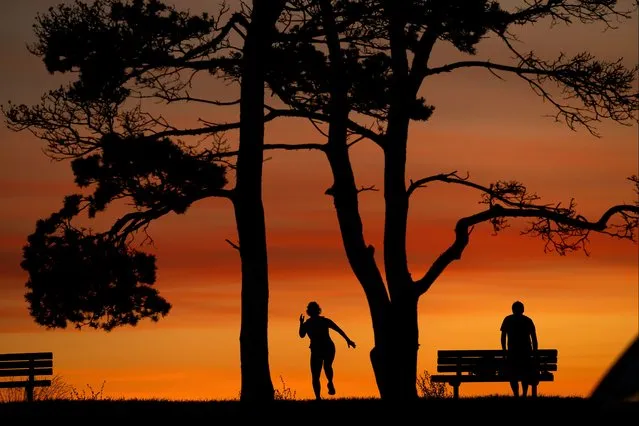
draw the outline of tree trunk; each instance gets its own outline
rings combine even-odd
[[[391,302],[390,317],[388,321],[391,326],[384,328],[390,332],[388,338],[383,340],[388,343],[387,354],[383,361],[387,364],[384,368],[391,384],[387,399],[405,401],[417,398],[416,388],[418,337],[417,308],[418,296],[408,268],[406,248],[406,239],[408,212],[408,196],[405,184],[406,143],[408,132],[408,119],[402,106],[395,114],[390,114],[385,147],[384,187],[385,197],[384,258],[387,284]]]
[[[358,206],[358,193],[348,151],[347,138],[347,129],[350,107],[348,99],[348,87],[343,77],[345,73],[334,15],[329,0],[321,0],[321,4],[331,67],[331,97],[329,105],[330,122],[326,152],[334,179],[333,186],[329,192],[333,198],[345,250],[351,267],[363,288],[368,302],[372,320],[375,345],[370,354],[371,361],[381,399],[389,400],[406,400],[416,398],[417,356],[417,297],[409,291],[413,283],[409,276],[405,255],[405,235],[398,231],[405,231],[408,206],[403,177],[407,142],[400,140],[390,151],[386,149],[387,164],[393,164],[393,168],[385,173],[386,198],[386,210],[390,217],[386,222],[384,255],[388,274],[402,285],[395,285],[395,294],[391,291],[392,305],[383,278],[375,261],[373,246],[367,246],[363,234],[363,226]],[[396,131],[401,136],[401,122]],[[389,256],[389,248],[397,249]]]
[[[390,380],[390,391],[385,399],[408,401],[416,399],[418,336],[417,309],[418,295],[408,267],[406,241],[409,201],[406,186],[406,161],[409,123],[410,119],[409,111],[411,88],[405,31],[406,17],[401,2],[389,1],[384,6],[389,17],[389,42],[390,46],[392,75],[386,134],[384,140],[384,189],[385,209],[384,238],[384,261],[388,290],[391,302],[390,326],[385,328],[391,332],[384,340],[388,346],[384,351],[388,354],[383,358],[382,367]]]
[[[343,242],[349,263],[364,291],[367,298],[372,321],[375,345],[370,354],[371,362],[380,396],[383,400],[403,401],[415,399],[417,395],[416,389],[417,367],[418,333],[417,311],[418,295],[412,291],[414,285],[411,280],[396,284],[395,298],[390,302],[383,279],[377,267],[372,246],[367,246],[363,236],[363,228],[358,208],[357,192],[350,162],[348,158],[348,150],[345,144],[334,144],[330,143],[326,151],[334,178],[332,193]],[[339,140],[339,132],[331,133],[335,126],[329,128],[329,141]]]
[[[236,173],[236,186],[233,198],[238,235],[242,277],[240,346],[241,372],[241,383],[240,400],[246,402],[264,402],[274,400],[274,389],[270,374],[268,350],[268,313],[269,293],[268,266],[265,221],[262,199],[262,184],[264,129],[263,109],[264,99],[264,58],[273,36],[275,22],[281,10],[281,2],[255,0],[243,51],[240,114],[240,137]]]
[[[388,378],[386,374],[387,368],[379,368],[379,358],[383,358],[386,351],[375,348],[388,347],[383,343],[393,334],[389,319],[391,313],[389,300],[382,276],[375,262],[373,246],[367,246],[363,234],[363,226],[359,212],[357,191],[346,145],[331,145],[330,141],[334,141],[339,138],[339,134],[332,134],[333,126],[329,130],[329,146],[327,154],[334,178],[334,183],[332,189],[333,200],[341,233],[343,243],[350,266],[361,285],[366,296],[372,321],[374,335],[375,347],[371,352],[371,359],[378,389],[383,399],[388,392]]]
[[[344,74],[343,53],[341,48],[333,10],[330,0],[319,0],[329,55],[330,69],[331,97],[328,107],[330,118],[327,147],[325,151],[330,165],[334,181],[332,187],[327,193],[332,195],[345,250],[350,266],[363,288],[367,298],[372,320],[376,347],[370,352],[377,385],[382,397],[387,394],[389,379],[387,368],[379,368],[380,364],[386,366],[386,362],[380,362],[386,352],[375,349],[384,338],[393,334],[388,328],[389,300],[381,273],[376,265],[373,247],[366,244],[363,233],[363,226],[358,205],[358,192],[349,156],[347,140],[347,128],[350,109],[348,97],[348,85],[343,78]]]
[[[418,342],[417,297],[408,297],[400,302],[396,301],[392,303],[391,308],[373,324],[382,324],[379,328],[374,326],[375,346],[371,352],[371,363],[375,373],[381,398],[390,401],[411,401],[417,398],[416,382],[417,376]]]

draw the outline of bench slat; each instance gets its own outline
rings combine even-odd
[[[438,360],[439,365],[504,365],[508,363],[508,360],[504,358],[503,359],[485,358],[487,359],[473,358],[447,358],[444,360]],[[541,359],[531,357],[529,361],[541,364],[557,364],[557,360]]]
[[[37,361],[0,361],[0,370],[9,369],[24,368],[28,368],[32,367],[37,368],[53,367],[53,360],[39,360]]]
[[[460,365],[437,365],[437,372],[471,372],[485,370],[498,370],[505,367],[504,364],[494,365],[485,364],[480,365],[474,364],[464,364]],[[557,371],[557,364],[540,364],[537,369],[540,371]]]
[[[469,350],[438,350],[438,356],[449,357],[483,357],[496,356],[503,357],[504,351],[500,349],[480,350],[481,349],[473,349]],[[552,356],[557,357],[558,353],[558,349],[538,349],[536,353],[540,356]]]
[[[0,388],[22,388],[26,387],[31,383],[28,381],[12,381],[4,382],[0,381]],[[36,380],[32,382],[33,386],[40,387],[47,386],[51,386],[51,380]]]
[[[0,370],[0,377],[26,376],[31,375],[32,369],[10,369],[8,370]],[[33,375],[36,376],[53,375],[53,368],[37,368],[33,370]]]
[[[459,376],[457,375],[431,375],[430,380],[433,382],[455,383],[470,382],[506,382],[510,381],[509,376],[504,375],[486,376],[464,375]],[[537,376],[537,380],[541,382],[548,381],[554,381],[554,375],[551,373],[545,373]]]
[[[446,357],[439,356],[436,361],[440,364],[453,364],[457,363],[461,361],[465,363],[482,362],[488,362],[493,361],[502,362],[507,358],[503,356],[488,356],[484,357],[468,356],[461,356],[455,357],[445,356]],[[557,363],[558,360],[556,356],[545,356],[540,356],[531,357],[541,362],[552,363]]]
[[[53,360],[53,352],[36,352],[34,353],[8,353],[0,354],[0,361],[11,361],[34,360]]]

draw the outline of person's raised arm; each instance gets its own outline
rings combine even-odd
[[[299,334],[300,338],[304,338],[306,335],[306,331],[304,325],[304,316],[302,313],[299,318]]]
[[[333,329],[337,332],[344,338],[346,342],[348,347],[352,347],[355,348],[356,346],[355,342],[350,339],[346,334],[336,323],[331,320],[329,320],[329,327]]]

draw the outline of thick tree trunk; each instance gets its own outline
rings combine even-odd
[[[418,344],[417,297],[408,297],[404,300],[393,302],[390,310],[373,324],[382,324],[380,329],[375,329],[375,346],[371,352],[371,362],[377,379],[380,396],[383,400],[396,401],[410,401],[417,398],[416,382],[417,376]]]
[[[389,378],[390,390],[386,398],[401,401],[409,401],[417,398],[416,388],[418,339],[417,307],[418,297],[408,267],[406,245],[409,199],[406,187],[406,162],[408,131],[410,121],[408,106],[411,102],[411,90],[405,31],[406,18],[401,2],[390,1],[384,5],[389,18],[389,37],[391,57],[392,78],[390,90],[390,100],[386,132],[384,140],[384,191],[385,207],[384,244],[384,261],[388,290],[391,302],[390,325],[384,329],[390,330],[390,335],[383,340],[388,346],[379,352],[386,353],[382,360],[383,374]]]
[[[400,302],[393,301],[393,312],[395,324],[395,331],[393,336],[398,339],[394,348],[396,352],[395,358],[397,362],[394,376],[397,377],[396,390],[398,398],[403,401],[409,401],[417,398],[416,386],[417,372],[417,364],[419,344],[418,318],[417,307],[417,297],[410,296]],[[412,285],[412,283],[406,283],[407,287]]]
[[[264,129],[263,111],[264,97],[264,57],[272,39],[275,22],[281,10],[281,1],[255,0],[243,51],[243,66],[241,84],[240,123],[240,138],[236,174],[236,189],[233,197],[238,234],[242,276],[240,347],[241,370],[241,383],[240,400],[246,402],[258,402],[273,401],[274,391],[269,368],[268,339],[268,313],[269,293],[268,266],[265,221],[262,199],[262,184]]]
[[[406,143],[408,132],[408,118],[403,106],[390,113],[385,149],[384,185],[385,197],[384,259],[387,284],[391,302],[390,327],[390,336],[383,340],[389,342],[388,354],[385,358],[385,368],[391,384],[387,399],[406,401],[416,399],[417,356],[418,342],[417,308],[418,296],[407,265],[406,240],[408,213],[408,196],[405,183]]]
[[[327,154],[334,178],[334,183],[332,189],[333,200],[345,250],[350,266],[365,292],[372,321],[374,335],[375,347],[371,353],[371,359],[380,396],[384,398],[389,392],[387,368],[379,368],[378,358],[383,358],[386,351],[375,349],[380,347],[384,348],[389,346],[383,343],[393,334],[390,320],[391,314],[389,299],[382,276],[375,262],[373,246],[367,246],[363,234],[363,226],[359,212],[357,191],[350,162],[348,158],[348,148],[344,145],[329,146]],[[339,139],[339,134],[333,135],[329,129],[329,142],[332,136]]]
[[[366,244],[363,233],[363,226],[358,205],[358,192],[349,156],[347,140],[347,129],[350,107],[348,99],[348,85],[344,78],[343,52],[340,45],[334,12],[330,0],[319,0],[329,53],[330,68],[331,96],[328,107],[330,118],[327,147],[325,151],[329,162],[334,180],[332,188],[327,193],[332,195],[344,246],[349,263],[355,275],[363,287],[368,303],[372,319],[376,348],[379,341],[392,334],[387,328],[390,304],[383,279],[374,259],[374,248]],[[378,388],[382,397],[387,394],[389,378],[386,374],[387,369],[378,367],[377,359],[384,356],[373,348],[371,358]]]
[[[408,121],[394,120],[398,125],[393,129],[385,148],[386,165],[385,176],[386,219],[384,255],[389,280],[390,300],[381,274],[374,258],[374,247],[366,245],[363,235],[363,227],[358,208],[358,193],[348,151],[346,136],[350,107],[348,101],[348,87],[343,77],[345,73],[334,17],[329,0],[320,0],[331,66],[331,101],[329,105],[330,123],[326,152],[334,179],[334,184],[329,192],[333,197],[344,246],[349,262],[367,297],[373,325],[375,345],[370,354],[371,361],[381,398],[387,400],[402,401],[414,399],[416,395],[418,333],[417,324],[417,297],[411,290],[413,284],[408,271],[405,253],[405,237],[408,203],[403,177],[406,157],[406,141]],[[402,93],[401,86],[394,94]],[[392,140],[393,134],[399,140]]]
[[[363,235],[363,227],[358,209],[357,192],[347,149],[345,144],[329,144],[327,154],[334,178],[332,193],[343,242],[349,262],[366,295],[372,320],[375,346],[370,354],[371,363],[375,374],[376,382],[381,398],[385,400],[402,401],[412,400],[417,397],[416,389],[418,336],[417,308],[418,296],[412,290],[414,286],[411,280],[396,284],[396,288],[404,290],[395,292],[395,299],[390,303],[383,279],[375,263],[373,247],[366,245]],[[339,133],[332,134],[329,129],[329,141],[339,140]]]

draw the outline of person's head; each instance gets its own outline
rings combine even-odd
[[[512,305],[512,312],[515,314],[520,315],[524,313],[524,307],[523,303],[519,301],[515,301]]]
[[[320,315],[321,311],[321,309],[318,303],[314,301],[310,301],[312,302],[309,302],[306,309],[306,313],[311,317]]]

